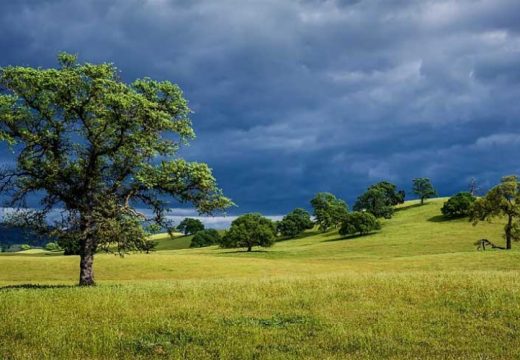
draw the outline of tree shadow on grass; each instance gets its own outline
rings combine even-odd
[[[361,234],[352,235],[342,236],[338,234],[338,238],[324,240],[321,242],[331,242],[347,240],[352,240],[360,238],[365,238],[374,236],[378,232],[371,232],[373,233],[359,235]]]
[[[227,251],[220,253],[223,254],[232,254],[241,253],[245,254],[260,253],[267,253],[271,251],[263,250],[257,249],[259,250],[253,250],[249,252],[246,250],[241,250]]]
[[[283,237],[277,238],[276,242],[281,242],[295,240],[303,239],[321,234],[321,232],[316,230],[311,230],[313,231],[306,231],[294,237]]]
[[[32,284],[20,284],[16,285],[12,285],[0,286],[0,292],[3,291],[19,290],[28,289],[34,290],[51,289],[70,288],[79,287],[76,285],[52,285]]]
[[[428,204],[426,201],[422,206],[420,203],[414,204],[398,207],[395,208],[395,212],[398,212],[415,208],[428,205]]]
[[[458,221],[462,220],[466,218],[467,220],[467,216],[460,216],[452,218],[448,218],[442,215],[437,215],[427,219],[427,221],[432,222],[441,223],[443,222]]]

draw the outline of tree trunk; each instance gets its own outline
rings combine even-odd
[[[251,252],[252,250],[252,246],[250,245],[248,245],[247,252]]]
[[[512,248],[511,243],[511,239],[512,221],[512,215],[508,215],[508,222],[505,229],[506,243],[506,249],[508,250]]]
[[[423,205],[424,203],[424,197],[421,197],[421,203],[419,204]]]
[[[88,237],[81,242],[80,259],[80,273],[79,286],[91,286],[95,285],[93,267],[95,248],[93,239]]]

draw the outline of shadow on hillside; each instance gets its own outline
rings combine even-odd
[[[18,285],[14,285],[0,286],[0,292],[3,291],[17,290],[26,289],[35,289],[33,290],[49,289],[70,288],[77,287],[77,285],[52,285],[30,284],[20,284]]]
[[[259,250],[261,249],[255,250],[253,249],[252,251],[248,252],[248,251],[244,249],[245,250],[241,250],[229,251],[223,252],[220,254],[234,254],[239,253],[248,254],[257,253],[267,253],[270,251],[264,250]]]
[[[447,218],[442,215],[437,215],[427,219],[427,221],[441,223],[443,222],[458,221],[466,219],[468,218],[464,216],[461,216],[453,218]]]
[[[438,215],[431,217],[426,221],[439,223],[443,222],[447,222],[451,220],[447,218],[442,215]]]
[[[317,230],[313,230],[311,231],[307,231],[297,236],[292,238],[288,237],[282,237],[276,240],[276,242],[282,242],[286,241],[303,239],[321,234],[321,232]]]
[[[422,206],[420,203],[414,204],[398,207],[395,208],[395,212],[398,212],[415,208],[428,205],[428,204],[426,201]]]
[[[333,239],[325,240],[321,241],[324,242],[330,242],[347,240],[351,240],[359,238],[365,238],[373,236],[378,233],[377,232],[373,232],[371,233],[362,235],[356,234],[358,235],[352,235],[344,236],[338,235],[338,237]]]

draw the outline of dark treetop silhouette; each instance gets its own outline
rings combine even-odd
[[[74,55],[63,53],[59,55],[59,69],[40,69],[10,66],[0,69],[0,139],[9,143],[16,159],[16,166],[0,171],[0,192],[8,196],[10,206],[24,208],[28,194],[42,194],[40,207],[36,210],[19,211],[13,218],[19,223],[52,231],[52,235],[80,242],[80,285],[94,285],[93,260],[97,249],[116,249],[121,253],[131,250],[141,250],[146,239],[146,233],[142,225],[144,220],[164,225],[165,199],[172,196],[176,201],[192,203],[202,213],[208,213],[231,206],[231,201],[222,195],[208,166],[203,163],[187,162],[175,156],[180,145],[195,137],[189,117],[190,111],[179,87],[167,81],[159,82],[147,78],[137,80],[130,84],[122,83],[114,64],[80,64]],[[42,225],[48,223],[49,213],[62,208],[60,219],[51,227]],[[154,217],[148,220],[135,209],[137,205],[152,208]]]

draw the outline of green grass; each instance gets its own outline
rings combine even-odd
[[[474,227],[464,219],[443,222],[440,216],[441,198],[422,206],[406,203],[391,220],[385,221],[382,231],[368,236],[343,239],[334,231],[324,234],[311,231],[294,240],[279,242],[274,247],[251,252],[215,248],[170,250],[185,247],[190,237],[160,240],[160,251],[149,255],[137,254],[122,258],[112,255],[98,255],[95,261],[96,277],[100,285],[94,288],[76,288],[78,258],[37,254],[0,256],[0,359],[73,358],[105,359],[112,358],[275,359],[296,358],[340,359],[351,358],[425,358],[508,359],[520,357],[520,259],[519,243],[510,251],[476,251],[473,242],[484,237],[501,244],[502,223],[484,223]],[[40,284],[30,288],[24,284]]]

